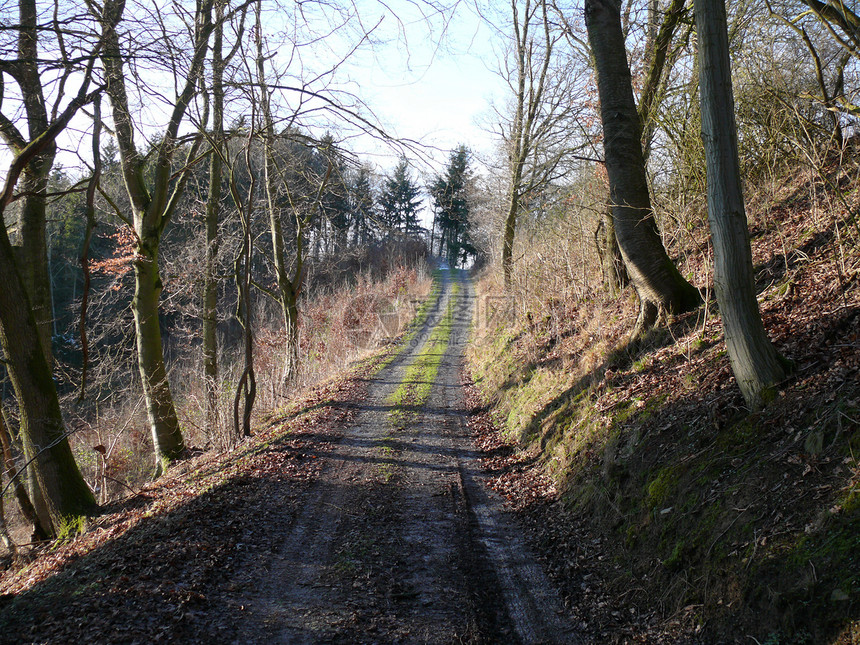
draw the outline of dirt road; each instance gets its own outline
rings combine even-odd
[[[298,512],[283,529],[283,541],[270,561],[261,560],[256,584],[241,599],[246,618],[240,628],[239,642],[294,643],[574,643],[582,641],[564,621],[560,601],[496,497],[484,487],[466,431],[460,371],[471,322],[474,299],[471,283],[463,273],[446,271],[441,274],[438,299],[425,322],[396,358],[375,376],[354,420],[334,449],[319,453],[324,462],[318,477],[297,502]]]
[[[467,427],[461,372],[475,298],[466,275],[442,273],[437,294],[423,321],[384,367],[358,366],[354,374],[316,388],[298,410],[274,421],[234,451],[177,465],[166,477],[105,511],[80,538],[58,546],[0,583],[0,644],[11,643],[361,643],[577,643],[585,640],[565,623],[559,600],[497,497],[484,485]]]

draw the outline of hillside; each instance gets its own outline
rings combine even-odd
[[[715,303],[671,320],[634,347],[624,345],[637,309],[631,297],[609,298],[600,290],[547,296],[513,303],[493,291],[495,273],[488,269],[474,297],[470,280],[460,272],[436,271],[432,292],[399,340],[326,382],[313,387],[258,427],[253,438],[226,452],[200,454],[173,466],[167,476],[107,505],[80,536],[25,552],[27,560],[7,569],[0,581],[1,642],[137,641],[348,642],[853,643],[860,628],[858,601],[860,402],[860,236],[844,210],[820,208],[830,193],[802,174],[789,174],[768,198],[752,197],[750,217],[761,306],[767,330],[797,369],[767,408],[750,414],[732,378]],[[675,246],[699,285],[708,285],[707,234],[703,228],[691,231],[692,244]],[[854,200],[854,185],[842,182],[845,199]]]
[[[508,499],[543,550],[551,572],[580,618],[599,634],[600,642],[665,642],[854,643],[860,632],[860,377],[860,232],[856,220],[857,179],[834,171],[824,177],[793,171],[768,189],[749,190],[749,216],[759,301],[765,326],[778,349],[795,363],[795,373],[765,410],[750,414],[732,377],[717,309],[709,291],[711,259],[706,225],[691,229],[673,249],[709,301],[701,310],[672,319],[636,348],[624,347],[635,317],[635,304],[628,295],[613,301],[597,290],[561,294],[557,291],[511,303],[505,323],[480,321],[470,356],[474,419],[494,488]],[[494,277],[489,273],[478,288],[485,299],[500,297]]]

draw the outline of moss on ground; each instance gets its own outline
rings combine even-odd
[[[393,408],[390,414],[391,422],[398,427],[406,427],[415,417],[417,408],[425,404],[429,397],[438,372],[439,367],[447,349],[452,327],[455,302],[460,286],[454,283],[446,312],[432,331],[419,352],[406,369],[403,380],[386,402]]]
[[[525,328],[502,328],[488,334],[469,352],[472,374],[504,436],[537,457],[536,467],[553,479],[572,522],[605,539],[611,562],[627,562],[633,570],[648,571],[648,580],[608,568],[606,584],[624,594],[634,579],[644,598],[660,598],[664,607],[698,606],[697,620],[708,626],[709,642],[725,642],[742,630],[763,642],[772,636],[780,643],[843,642],[838,635],[860,627],[860,478],[855,457],[860,454],[860,430],[849,421],[860,417],[853,395],[846,394],[826,402],[811,400],[807,413],[779,422],[780,396],[762,413],[688,405],[685,398],[694,398],[704,376],[692,371],[679,376],[677,390],[648,395],[632,386],[658,364],[671,362],[666,353],[637,356],[626,350],[613,353],[598,367],[548,361],[534,348],[547,340],[531,338]],[[698,340],[687,342],[692,352],[705,356],[706,368],[726,361],[720,344]]]

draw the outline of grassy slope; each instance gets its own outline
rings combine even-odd
[[[837,225],[830,214],[811,211],[807,187],[795,183],[787,186],[778,205],[751,214],[753,246],[764,322],[780,350],[795,361],[799,371],[765,411],[749,415],[731,375],[715,306],[675,320],[635,354],[615,350],[632,324],[632,302],[564,301],[548,297],[546,307],[523,323],[484,331],[470,354],[472,375],[505,439],[521,449],[516,459],[488,460],[488,467],[497,471],[497,485],[531,520],[560,580],[589,623],[608,640],[699,639],[709,642],[811,643],[850,642],[860,636],[860,412],[860,246],[854,226]],[[595,578],[607,585],[606,592],[596,592]]]

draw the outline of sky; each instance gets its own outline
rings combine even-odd
[[[463,143],[479,157],[492,154],[498,145],[498,137],[491,132],[492,105],[503,103],[505,95],[504,83],[496,72],[498,42],[492,31],[467,3],[461,3],[451,20],[443,27],[438,20],[428,23],[419,16],[405,12],[399,24],[386,15],[380,28],[382,36],[392,39],[371,51],[359,52],[348,64],[348,74],[359,86],[359,93],[386,129],[398,137],[418,141],[424,145],[414,161],[421,171],[429,169],[422,163],[422,157],[429,157],[432,170],[439,173],[447,160],[449,152]],[[361,140],[351,144],[352,151],[377,156],[376,162],[383,170],[396,164],[397,153],[371,141]]]
[[[427,18],[425,0],[352,0],[361,15],[362,27],[358,28],[353,19],[345,28],[334,29],[324,16],[316,26],[325,37],[302,54],[304,60],[296,61],[282,43],[279,53],[284,68],[298,69],[294,80],[304,81],[306,77],[341,60],[345,52],[351,51],[364,31],[372,31],[373,47],[366,42],[341,65],[331,83],[358,96],[388,134],[421,143],[407,153],[419,180],[442,171],[451,150],[463,143],[473,151],[476,161],[493,153],[499,142],[488,129],[492,119],[491,104],[504,102],[505,84],[496,72],[498,39],[476,12],[471,1],[459,0],[455,12]],[[58,143],[68,151],[60,154],[57,164],[86,175],[81,160],[89,161],[89,117],[80,114]],[[361,159],[373,163],[378,171],[385,174],[395,166],[401,152],[368,136],[347,139],[346,146]],[[144,99],[141,106],[145,131],[138,134],[138,145],[144,145],[144,138],[162,131],[170,105]],[[270,13],[265,17],[267,29],[289,34],[291,18],[282,10],[284,6],[301,7],[299,2],[289,5],[268,4]],[[299,20],[293,15],[293,32],[311,39],[314,31],[301,22],[309,16],[302,14]],[[147,85],[160,86],[159,75],[148,74]],[[171,95],[172,80],[165,76],[163,94]],[[111,120],[106,101],[102,102],[105,118]],[[331,124],[337,138],[337,121]],[[314,7],[336,6],[320,3]],[[184,129],[193,128],[189,121]],[[2,156],[4,168],[8,160]]]

